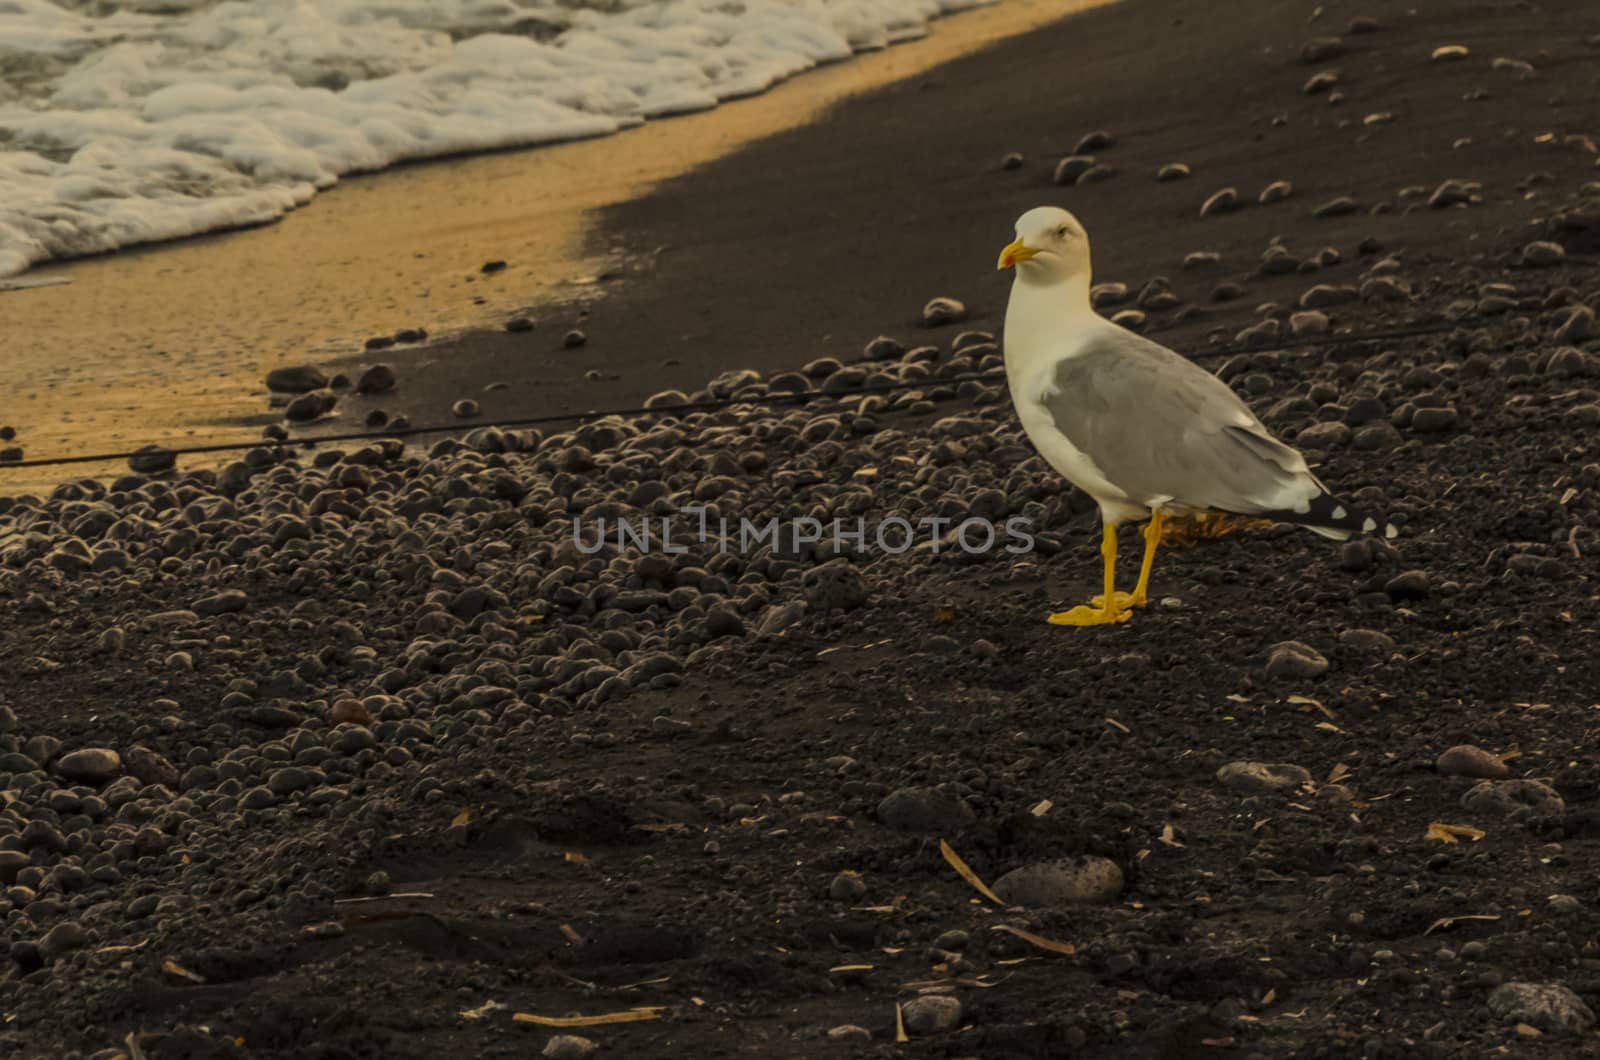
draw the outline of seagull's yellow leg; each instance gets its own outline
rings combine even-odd
[[[1130,602],[1131,606],[1144,606],[1147,602],[1147,594],[1148,582],[1157,548],[1162,538],[1164,518],[1160,509],[1153,509],[1151,519],[1144,530],[1145,548],[1141,564],[1140,574]]]
[[[1138,583],[1132,593],[1115,592],[1114,599],[1118,608],[1142,607],[1147,604],[1147,587],[1156,548],[1168,531],[1163,514],[1158,510],[1152,510],[1152,516],[1144,531],[1145,547]],[[1098,607],[1104,607],[1105,596],[1095,596],[1090,603]]]
[[[1087,626],[1118,623],[1129,619],[1132,615],[1118,600],[1118,595],[1115,591],[1115,563],[1117,551],[1116,527],[1108,522],[1104,527],[1101,548],[1104,566],[1104,594],[1096,599],[1097,605],[1081,605],[1064,612],[1051,613],[1047,619],[1052,625]]]

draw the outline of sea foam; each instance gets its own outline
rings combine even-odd
[[[929,19],[988,0],[616,0],[589,8],[540,0],[133,0],[106,15],[85,0],[0,0],[0,276],[16,275],[37,263],[275,220],[350,173],[376,171],[403,161],[609,134],[652,118],[698,110],[762,90],[813,67],[926,34]]]

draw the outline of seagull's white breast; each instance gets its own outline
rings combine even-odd
[[[1008,386],[1024,431],[1046,461],[1071,483],[1093,497],[1110,519],[1143,519],[1148,508],[1108,480],[1100,467],[1056,427],[1054,417],[1043,401],[1057,393],[1056,365],[1082,352],[1098,329],[1112,326],[1086,306],[1076,312],[1058,289],[1036,288],[1020,283],[1015,284],[1006,315],[1004,346]]]

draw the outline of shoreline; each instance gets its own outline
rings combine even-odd
[[[345,181],[273,224],[32,269],[27,278],[48,284],[0,295],[8,326],[31,337],[30,348],[0,362],[15,396],[0,414],[16,428],[28,459],[137,448],[145,444],[198,445],[237,440],[268,411],[262,379],[271,368],[306,361],[329,363],[360,357],[365,339],[419,326],[437,339],[499,322],[530,305],[581,301],[612,254],[590,243],[590,231],[603,211],[757,141],[804,124],[844,100],[1104,1],[1076,0],[1066,4],[1009,1],[936,19],[928,36],[798,75],[768,91],[703,111],[642,124],[614,135],[534,148],[418,162]],[[48,491],[62,476],[0,469],[0,494]],[[426,363],[431,346],[384,350],[383,357]],[[72,478],[121,474],[125,464],[84,465]],[[505,271],[485,276],[479,268],[493,259],[510,263]],[[335,419],[346,430],[360,421]]]

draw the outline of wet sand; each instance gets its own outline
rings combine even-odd
[[[600,210],[639,198],[651,188],[774,133],[806,124],[845,98],[907,78],[969,52],[1104,0],[1008,0],[1001,4],[936,21],[929,37],[801,76],[765,94],[596,140],[421,164],[348,180],[276,224],[36,269],[23,280],[71,282],[0,293],[0,326],[13,338],[0,349],[0,375],[6,382],[0,421],[17,427],[28,459],[132,449],[151,442],[176,446],[248,440],[255,431],[240,424],[267,411],[264,374],[280,364],[333,360],[358,353],[367,337],[420,326],[435,337],[475,325],[498,324],[514,308],[579,297],[608,254],[587,236]],[[122,464],[0,470],[0,492],[40,491],[63,479],[120,473]],[[510,262],[507,270],[485,277],[479,268],[491,259]]]

